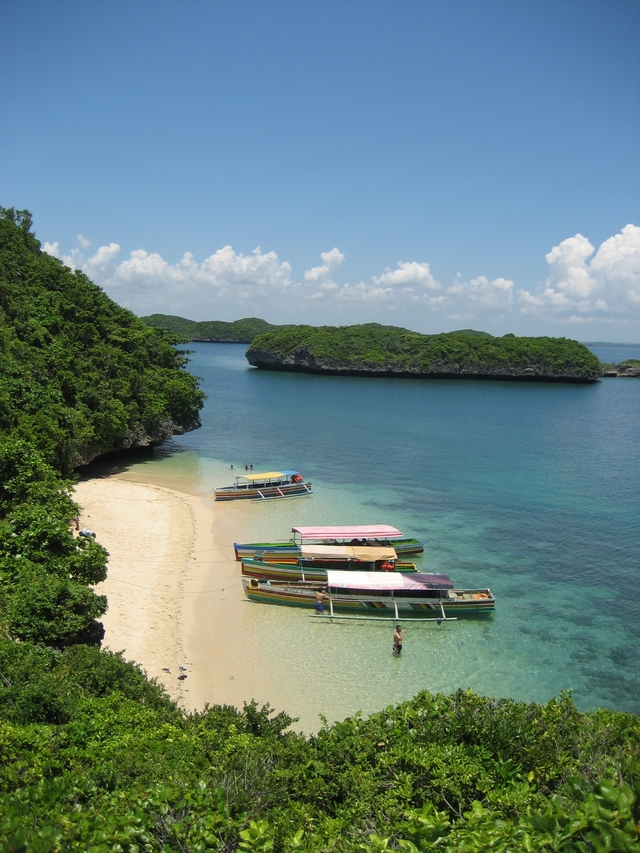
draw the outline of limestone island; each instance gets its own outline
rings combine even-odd
[[[344,327],[298,325],[286,326],[258,335],[247,350],[246,357],[250,364],[261,369],[339,375],[432,378],[452,378],[585,383],[592,383],[601,376],[602,367],[598,358],[582,343],[563,338],[539,337],[518,337],[513,334],[495,337],[487,333],[468,330],[429,335],[421,334],[397,327],[369,323]]]

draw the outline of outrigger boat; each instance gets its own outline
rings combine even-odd
[[[242,579],[245,594],[250,601],[314,609],[317,593],[326,590],[325,606],[331,618],[348,618],[400,620],[443,621],[452,620],[463,614],[485,614],[494,611],[495,599],[490,589],[455,589],[450,577],[443,573],[420,573],[409,575],[398,573],[336,571],[328,569],[326,583],[307,581],[290,582],[272,581],[248,577]]]
[[[297,563],[278,563],[259,560],[259,551],[250,559],[242,559],[242,577],[253,577],[259,579],[301,581],[309,580],[326,581],[327,571],[331,569],[349,571],[369,571],[417,573],[416,565],[411,562],[399,561],[396,551],[389,547],[360,547],[348,545],[335,546],[319,545],[301,545]]]
[[[255,543],[244,544],[234,543],[236,560],[255,558],[257,554],[261,554],[261,560],[265,562],[294,563],[298,561],[301,546],[313,544],[326,545],[349,545],[371,547],[393,547],[398,554],[405,555],[424,552],[424,544],[415,538],[405,538],[400,530],[389,525],[360,525],[350,526],[297,527],[292,528],[293,537],[287,542]]]
[[[305,482],[303,476],[296,471],[272,471],[264,473],[248,473],[236,477],[234,485],[214,489],[215,500],[233,500],[237,499],[258,500],[277,499],[312,494],[311,482]]]

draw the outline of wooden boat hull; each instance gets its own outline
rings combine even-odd
[[[286,543],[250,543],[246,544],[234,543],[234,548],[237,562],[243,559],[253,559],[256,554],[261,554],[262,562],[297,563],[300,551],[300,546],[290,541]],[[388,539],[381,544],[394,548],[397,554],[407,555],[424,552],[424,543],[414,539]]]
[[[373,593],[367,596],[347,594],[332,597],[333,612],[337,615],[350,614],[373,616],[406,618],[438,618],[443,612],[447,618],[490,613],[495,609],[495,600],[489,590],[471,590],[457,589],[440,594],[435,590],[432,597],[410,596],[399,598],[391,594]],[[319,583],[283,583],[277,584],[261,583],[255,579],[243,577],[243,585],[246,597],[253,602],[305,608],[314,610],[316,601],[315,596],[320,587]],[[324,602],[325,614],[330,612],[328,602]]]
[[[216,501],[240,500],[269,500],[303,496],[312,494],[312,482],[303,482],[301,483],[290,483],[279,485],[270,485],[262,487],[252,486],[242,486],[214,489],[214,496]]]
[[[349,570],[349,566],[338,562],[323,561],[301,566],[297,562],[293,564],[281,563],[272,563],[264,561],[248,560],[242,560],[242,577],[284,581],[312,581],[327,582],[327,569],[340,569]],[[415,573],[417,569],[414,563],[397,561],[395,570],[404,573]],[[357,565],[359,571],[362,565]]]

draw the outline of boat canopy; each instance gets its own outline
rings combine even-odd
[[[372,572],[339,571],[327,570],[327,584],[329,588],[349,590],[377,590],[381,591],[439,589],[450,589],[454,586],[448,575],[443,573],[418,574],[406,575],[396,572],[388,573]]]
[[[395,549],[388,547],[372,547],[341,545],[302,545],[300,551],[302,559],[338,559],[351,560],[358,562],[396,561],[397,557]]]
[[[302,540],[319,539],[381,539],[402,537],[401,531],[389,525],[361,525],[359,526],[333,526],[311,527],[293,527],[291,532],[299,534]]]
[[[261,473],[250,473],[239,476],[237,479],[245,479],[254,482],[259,481],[263,481],[280,478],[284,476],[284,472],[272,471],[271,472]]]

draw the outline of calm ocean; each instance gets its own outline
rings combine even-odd
[[[427,543],[418,568],[448,572],[456,585],[489,586],[498,599],[494,616],[441,625],[410,625],[401,659],[392,657],[390,623],[319,624],[302,611],[247,603],[244,629],[267,647],[283,708],[310,720],[320,712],[335,720],[359,709],[369,712],[409,697],[424,688],[447,691],[469,687],[490,696],[542,701],[570,688],[581,710],[600,706],[640,712],[640,381],[611,378],[592,385],[531,384],[483,381],[328,377],[258,371],[247,366],[244,345],[193,343],[190,369],[199,376],[208,396],[201,429],[165,444],[144,467],[187,491],[197,492],[228,483],[247,463],[258,470],[296,468],[314,481],[314,497],[245,506],[246,540],[286,538],[293,524],[390,523]],[[638,351],[617,350],[616,360],[638,356]]]

